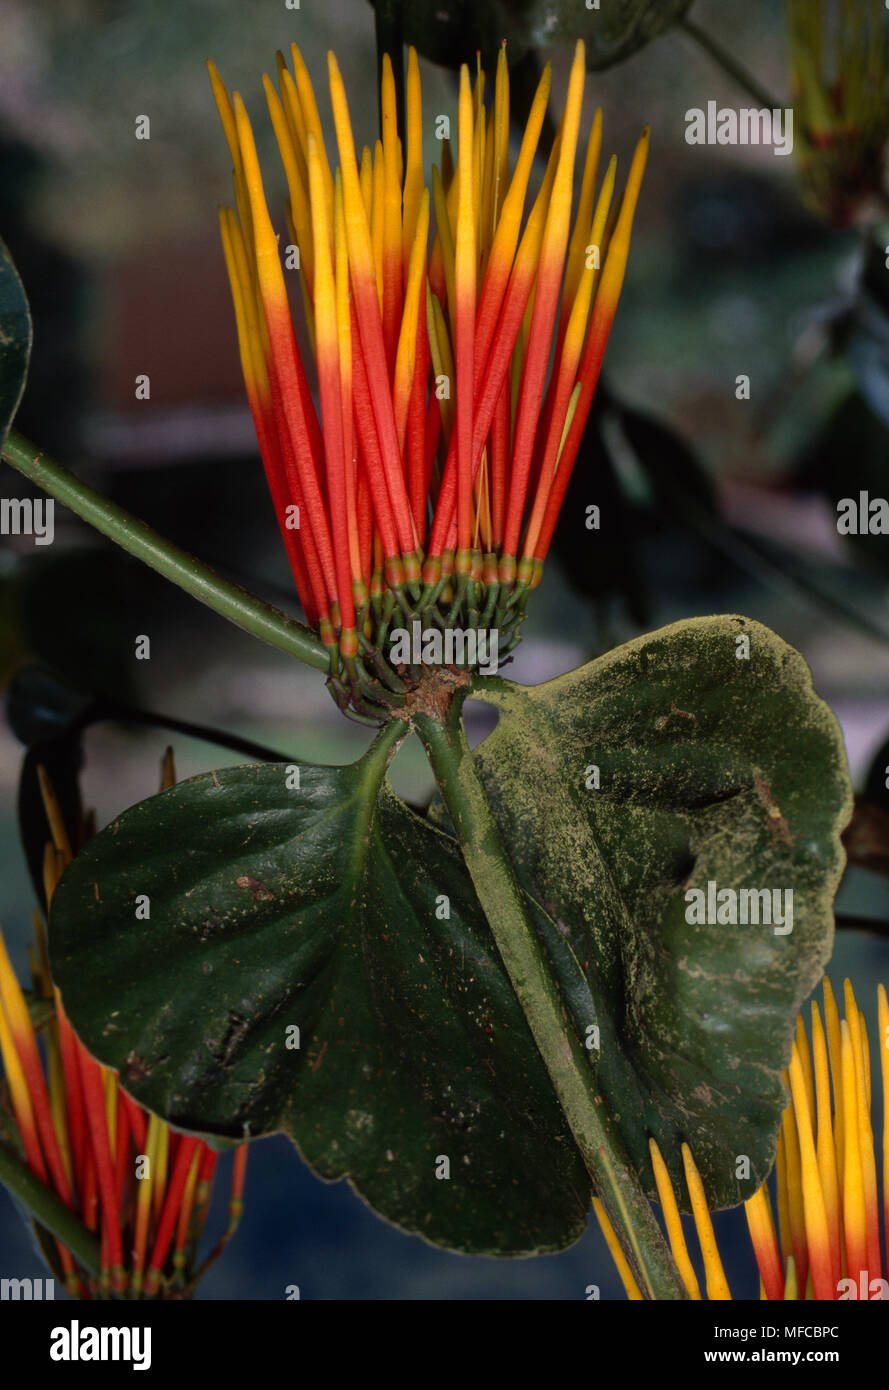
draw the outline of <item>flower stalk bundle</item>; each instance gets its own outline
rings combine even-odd
[[[239,1145],[234,1156],[227,1229],[208,1258],[198,1267],[197,1258],[209,1206],[218,1154],[199,1138],[181,1134],[136,1103],[121,1086],[117,1074],[94,1060],[74,1032],[50,973],[44,922],[34,911],[35,945],[31,948],[32,1008],[13,970],[0,931],[0,1055],[11,1114],[27,1166],[81,1220],[86,1230],[99,1236],[101,1267],[97,1278],[82,1268],[62,1240],[55,1239],[52,1263],[61,1273],[72,1297],[187,1297],[234,1233],[242,1211],[247,1145]],[[60,877],[73,857],[72,844],[51,784],[40,768],[41,789],[52,836],[44,855],[43,880],[48,908]],[[162,790],[176,782],[171,749],[164,759]],[[31,1011],[36,1008],[41,1021],[36,1029]]]
[[[268,210],[251,124],[239,94],[229,95],[212,63],[209,76],[232,158],[236,207],[220,211],[221,233],[234,303],[242,368],[266,474],[303,609],[330,652],[330,685],[342,709],[375,723],[403,707],[422,669],[388,660],[392,624],[420,620],[423,629],[497,630],[501,656],[518,642],[527,596],[539,580],[591,404],[624,276],[632,224],[648,147],[648,130],[639,139],[623,194],[615,197],[616,161],[612,158],[596,191],[603,123],[597,110],[587,137],[579,195],[573,208],[585,75],[583,43],[577,44],[562,120],[536,197],[528,193],[552,83],[549,67],[540,79],[513,168],[510,157],[509,79],[505,49],[500,52],[490,107],[485,106],[485,72],[461,69],[456,142],[443,141],[441,162],[425,185],[420,66],[412,49],[407,67],[405,132],[397,130],[395,81],[388,56],[382,61],[382,138],[357,156],[340,68],[329,54],[329,84],[340,166],[329,161],[314,91],[298,48],[292,48],[292,71],[278,54],[278,86],[264,76],[265,94],[287,181],[288,253],[297,253],[308,340],[314,352],[320,412],[316,412],[309,376],[295,333],[279,243]]]
[[[794,110],[801,142],[801,166],[808,201],[818,216],[839,227],[851,224],[874,202],[885,207],[883,184],[886,143],[889,138],[889,18],[883,0],[790,0],[789,9]]]
[[[828,977],[823,980],[823,1015],[816,1000],[811,1003],[811,1046],[800,1014],[789,1067],[783,1076],[791,1099],[783,1116],[774,1171],[774,1207],[767,1180],[744,1206],[760,1277],[760,1298],[769,1301],[863,1299],[889,1298],[889,1265],[882,1255],[880,1206],[884,1238],[889,1234],[889,999],[884,985],[878,987],[878,1030],[883,1122],[881,1183],[872,1117],[874,1089],[866,1025],[849,980],[844,983],[845,1019],[841,1017]],[[701,1179],[688,1144],[682,1146],[685,1176],[703,1263],[708,1301],[731,1299]],[[701,1289],[689,1252],[669,1173],[654,1139],[650,1141],[652,1164],[668,1240],[690,1299],[701,1300]],[[642,1298],[600,1203],[593,1205],[629,1299]]]

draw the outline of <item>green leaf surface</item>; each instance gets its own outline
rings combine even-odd
[[[300,789],[288,789],[282,764],[234,768],[191,779],[131,809],[97,836],[66,872],[54,898],[50,930],[52,967],[70,1017],[91,1051],[120,1072],[122,1082],[140,1102],[182,1127],[227,1140],[284,1129],[316,1172],[329,1180],[348,1175],[360,1194],[387,1219],[438,1244],[475,1253],[524,1254],[561,1248],[582,1235],[589,1207],[590,1185],[454,843],[405,808],[383,780],[386,759],[376,746],[363,761],[347,767],[300,766]],[[136,896],[150,897],[150,920],[136,919]],[[286,1046],[290,1025],[299,1027],[299,1050]],[[450,1177],[436,1177],[441,1156],[450,1160]],[[451,916],[441,918],[445,894]]]
[[[455,68],[463,62],[473,62],[476,49],[490,63],[504,39],[508,42],[510,63],[520,60],[530,49],[585,39],[588,68],[602,69],[623,60],[680,19],[690,9],[692,0],[601,0],[600,8],[589,8],[580,0],[451,0],[447,5],[435,0],[411,0],[403,9],[404,38],[426,57],[442,65]]]
[[[788,1062],[795,1016],[829,959],[833,934],[832,902],[845,859],[838,838],[851,813],[851,795],[841,735],[830,710],[815,696],[803,658],[767,628],[738,616],[685,621],[635,640],[578,670],[535,688],[502,684],[488,696],[502,708],[499,724],[475,752],[478,769],[522,885],[548,911],[560,930],[549,944],[554,968],[582,1036],[590,1023],[601,1030],[596,1069],[598,1089],[650,1194],[654,1191],[646,1139],[655,1135],[675,1182],[682,1171],[680,1143],[690,1143],[712,1206],[731,1206],[748,1196],[771,1168],[785,1093],[779,1072]],[[793,926],[786,936],[765,925],[689,924],[686,890],[727,889],[793,890]],[[737,637],[749,636],[750,658],[738,658]],[[739,1177],[741,1155],[750,1159],[750,1178]],[[593,765],[599,768],[599,789],[587,789]]]
[[[24,290],[6,245],[0,239],[0,448],[2,448],[21,399],[27,374],[31,345],[31,320]]]

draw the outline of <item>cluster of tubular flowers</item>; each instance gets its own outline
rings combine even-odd
[[[790,0],[789,8],[794,109],[802,174],[808,201],[819,216],[836,225],[848,225],[875,200],[885,206],[883,186],[886,143],[889,138],[889,17],[883,0]]]
[[[528,197],[552,82],[549,68],[542,75],[513,166],[510,149],[509,79],[505,49],[500,54],[489,104],[484,71],[460,73],[456,141],[442,140],[440,165],[426,186],[419,66],[413,49],[407,64],[404,133],[398,132],[396,88],[388,56],[381,67],[381,139],[357,155],[339,66],[329,54],[329,82],[339,164],[331,168],[312,84],[298,49],[292,49],[292,71],[278,54],[278,84],[262,79],[288,186],[286,252],[268,211],[251,125],[239,94],[229,95],[212,63],[208,68],[232,159],[236,207],[221,209],[221,232],[234,302],[243,371],[265,470],[304,611],[331,651],[331,685],[341,705],[371,716],[398,703],[416,671],[394,670],[387,658],[392,622],[420,619],[424,628],[496,628],[501,655],[516,642],[527,593],[538,583],[588,415],[623,281],[634,214],[648,148],[647,129],[638,143],[623,194],[615,195],[616,161],[597,180],[603,123],[597,110],[587,139],[579,192],[573,197],[585,76],[583,45],[578,43],[561,120],[536,197]],[[294,330],[285,275],[298,262],[308,340],[314,352],[319,413]]]
[[[848,979],[844,986],[844,1016],[842,1020],[829,979],[823,980],[823,1017],[816,1000],[811,1004],[811,1045],[800,1015],[789,1068],[783,1075],[791,1098],[783,1116],[771,1186],[777,1211],[776,1223],[768,1179],[744,1206],[760,1277],[760,1297],[765,1300],[889,1299],[889,1267],[882,1257],[880,1191],[882,1185],[883,1233],[889,1238],[889,1002],[884,986],[878,987],[878,1025],[883,1124],[881,1185],[878,1177],[872,1102],[871,1061],[865,1022]],[[688,1144],[682,1146],[686,1181],[704,1269],[706,1294],[709,1301],[732,1298],[717,1247],[704,1189]],[[666,1165],[654,1140],[648,1141],[664,1221],[673,1256],[691,1299],[702,1298]],[[595,1203],[596,1212],[630,1300],[642,1297],[600,1203]]]
[[[73,1297],[182,1297],[188,1294],[233,1234],[241,1213],[247,1146],[239,1146],[234,1155],[227,1230],[200,1267],[197,1250],[204,1232],[218,1155],[200,1139],[180,1134],[138,1105],[121,1087],[116,1074],[95,1061],[74,1033],[50,974],[43,920],[34,912],[35,943],[31,950],[31,1006],[14,972],[0,931],[0,1050],[5,1088],[25,1160],[33,1173],[100,1239],[101,1267],[98,1279],[82,1269],[62,1242],[42,1231],[40,1241],[53,1269]],[[43,874],[47,905],[72,855],[71,842],[54,791],[40,769],[43,797],[53,839],[46,847]],[[164,761],[163,790],[176,780],[170,751]]]

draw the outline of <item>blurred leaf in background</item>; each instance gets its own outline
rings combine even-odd
[[[870,409],[867,401],[860,391],[853,389],[832,413],[801,460],[795,479],[796,486],[818,491],[825,495],[837,520],[845,516],[847,509],[840,510],[840,503],[847,498],[855,504],[857,522],[861,494],[866,492],[870,500],[889,497],[889,426]],[[889,575],[889,549],[886,536],[859,529],[841,533],[857,560],[881,576]]]
[[[889,427],[889,287],[887,283],[887,262],[889,258],[889,223],[880,223],[870,231],[865,247],[861,275],[852,309],[843,326],[842,341],[849,364],[865,402],[885,426]]]
[[[451,69],[472,61],[475,51],[480,49],[484,63],[490,63],[504,39],[508,43],[510,63],[519,61],[532,49],[583,38],[588,68],[603,69],[619,63],[672,25],[690,9],[692,0],[603,0],[584,4],[579,0],[450,0],[446,5],[437,0],[409,0],[403,11],[404,38],[424,56]],[[394,9],[393,0],[371,0],[378,11]]]

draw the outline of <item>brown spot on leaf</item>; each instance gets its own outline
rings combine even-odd
[[[228,1067],[241,1045],[249,1029],[249,1024],[247,1019],[236,1013],[231,1013],[228,1026],[219,1058],[222,1067]]]
[[[767,827],[774,840],[792,846],[795,842],[795,838],[791,832],[789,824],[782,814],[769,786],[758,771],[754,771],[754,785],[758,798],[767,811]]]
[[[274,893],[264,884],[259,880],[246,875],[242,875],[235,879],[236,887],[249,889],[257,900],[262,901],[273,901],[275,897]]]
[[[152,1067],[133,1050],[127,1056],[124,1067],[124,1079],[131,1084],[137,1084],[149,1078],[152,1073]]]

